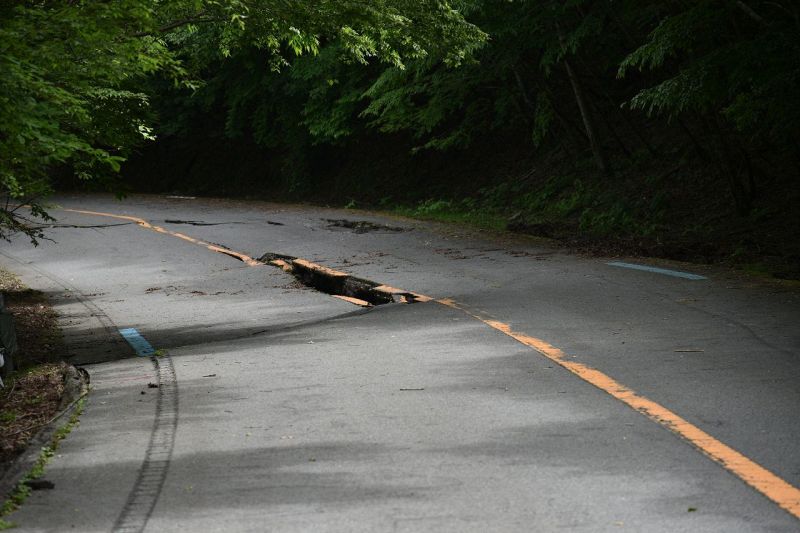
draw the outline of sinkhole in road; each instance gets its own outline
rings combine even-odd
[[[392,303],[413,303],[430,301],[428,297],[418,294],[353,276],[347,273],[328,268],[306,260],[281,254],[271,253],[266,253],[258,259],[263,263],[278,267],[291,274],[303,285],[319,291],[364,307],[368,307]]]
[[[331,219],[322,219],[327,222],[328,229],[346,229],[358,234],[373,232],[383,233],[402,232],[408,231],[408,229],[400,227],[386,225],[363,220]]]
[[[182,225],[205,226],[210,226],[219,225],[223,223],[209,223],[200,221],[188,220],[169,219],[165,219],[163,223],[169,224]]]

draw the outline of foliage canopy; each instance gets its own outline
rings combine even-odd
[[[745,217],[767,184],[796,182],[800,148],[798,141],[799,108],[792,95],[800,81],[800,8],[790,0],[699,0],[687,3],[646,0],[198,0],[96,2],[73,0],[10,0],[0,8],[0,193],[11,201],[0,212],[0,237],[21,230],[36,238],[39,230],[12,206],[30,202],[35,216],[47,217],[37,200],[49,193],[51,176],[60,171],[103,182],[144,142],[160,136],[156,146],[179,147],[189,160],[212,140],[240,144],[249,154],[270,153],[286,190],[300,190],[314,180],[310,154],[358,154],[371,165],[379,157],[368,148],[395,140],[409,162],[431,153],[461,154],[501,143],[519,143],[541,158],[560,154],[577,165],[588,160],[598,171],[588,181],[609,180],[646,159],[655,166],[693,165],[720,178],[736,212]]]
[[[49,219],[41,200],[51,192],[50,174],[65,168],[82,179],[102,180],[119,171],[120,165],[140,142],[155,137],[148,121],[149,96],[145,81],[157,73],[178,87],[196,87],[199,69],[249,48],[266,53],[265,71],[276,71],[288,65],[289,56],[317,55],[325,44],[335,42],[345,61],[364,64],[377,60],[395,68],[437,52],[450,64],[459,64],[486,39],[484,33],[464,20],[458,11],[441,0],[312,0],[301,2],[286,0],[117,0],[109,3],[86,0],[11,0],[0,6],[0,194],[6,200],[0,207],[0,238],[21,230],[35,240],[42,237],[41,229],[20,205],[30,205],[32,218]]]

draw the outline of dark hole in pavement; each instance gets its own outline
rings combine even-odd
[[[259,258],[261,262],[279,267],[290,273],[303,285],[327,294],[362,300],[372,305],[381,305],[394,302],[413,303],[417,301],[417,295],[409,292],[393,292],[386,289],[380,284],[373,281],[355,277],[344,273],[331,270],[287,255],[272,253],[266,253]]]
[[[203,226],[230,225],[241,224],[246,224],[246,222],[215,222],[211,223],[200,221],[189,220],[169,219],[165,219],[163,223],[170,224],[182,225]]]
[[[54,489],[55,485],[50,481],[42,479],[29,479],[24,482],[25,486],[26,485],[32,490],[36,491],[39,490],[47,490]]]
[[[268,264],[272,264],[273,261],[279,260],[284,261],[289,263],[296,258],[292,256],[281,254],[268,252],[262,255],[258,260],[262,262]],[[276,264],[272,266],[277,266]]]
[[[379,224],[368,221],[357,221],[342,219],[322,219],[328,222],[327,228],[343,228],[352,230],[355,233],[360,234],[370,232],[403,232],[408,230],[406,228],[390,226],[382,224]]]
[[[63,224],[46,224],[34,227],[38,228],[64,228],[83,229],[87,229],[106,228],[111,227],[124,226],[133,224],[133,222],[126,222],[122,223],[105,224],[87,225]]]
[[[222,223],[208,223],[200,221],[185,220],[169,219],[165,219],[164,222],[168,224],[177,224],[199,226],[207,226],[218,225]]]

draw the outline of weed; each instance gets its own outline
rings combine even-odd
[[[772,269],[767,265],[763,263],[759,262],[754,262],[750,263],[745,263],[740,266],[746,272],[752,275],[760,277],[768,277],[772,275]]]
[[[581,180],[574,180],[573,188],[568,194],[561,197],[554,205],[553,211],[556,216],[563,217],[568,215],[574,212],[591,201],[590,198],[592,195],[586,188]]]
[[[605,208],[599,207],[588,208],[583,211],[580,218],[580,230],[592,235],[603,236],[610,236],[631,235],[648,237],[656,234],[661,227],[656,220],[646,218],[642,219],[636,216],[633,209],[618,203]]]
[[[83,398],[77,402],[75,409],[68,422],[59,428],[54,434],[49,445],[43,447],[36,461],[31,469],[21,480],[5,502],[0,507],[0,530],[13,528],[17,525],[3,519],[22,505],[30,495],[31,489],[27,484],[27,482],[41,477],[44,473],[46,465],[54,455],[61,442],[74,428],[78,424],[79,418],[83,411],[85,402]]]
[[[455,200],[429,199],[419,204],[415,207],[397,207],[393,210],[398,214],[415,218],[445,222],[456,222],[470,225],[485,229],[499,230],[505,228],[506,220],[504,216],[490,208],[482,206],[474,199]]]

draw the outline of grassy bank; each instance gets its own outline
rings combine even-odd
[[[722,264],[783,279],[800,279],[800,219],[794,207],[798,192],[784,189],[766,190],[752,210],[744,216],[733,209],[722,184],[695,171],[651,169],[642,180],[623,176],[610,180],[587,180],[570,173],[553,173],[539,180],[514,180],[483,188],[466,197],[437,197],[406,204],[381,202],[377,207],[401,215],[426,220],[461,223],[488,230],[505,230],[554,239],[572,248],[605,255],[617,254],[656,257],[706,264]],[[666,181],[673,182],[671,187],[664,186]]]
[[[64,352],[61,333],[57,323],[57,316],[44,294],[26,287],[13,273],[0,268],[0,289],[5,295],[6,305],[14,317],[19,352],[15,356],[16,370],[5,380],[5,388],[0,389],[0,470],[23,451],[29,441],[58,411],[64,390],[65,365],[60,358]]]

